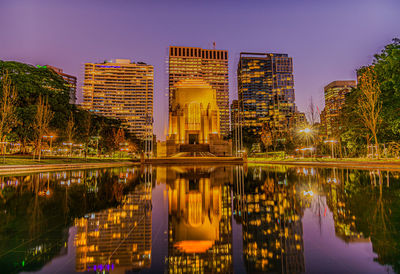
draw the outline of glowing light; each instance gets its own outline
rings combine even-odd
[[[303,195],[305,196],[309,195],[307,196],[313,196],[314,194],[312,190],[308,191],[303,191]]]

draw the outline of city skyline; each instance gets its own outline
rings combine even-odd
[[[352,80],[356,78],[355,70],[361,66],[369,64],[373,57],[371,53],[380,51],[393,37],[400,36],[398,12],[400,4],[393,1],[338,1],[334,3],[321,3],[317,1],[309,1],[301,4],[290,1],[283,3],[259,3],[237,2],[231,5],[225,1],[211,4],[207,2],[172,5],[161,2],[157,3],[100,2],[95,6],[93,1],[78,2],[74,5],[70,5],[71,1],[57,4],[49,1],[34,3],[26,1],[1,1],[0,6],[0,27],[4,36],[0,45],[0,59],[43,65],[47,64],[61,68],[68,74],[78,76],[78,102],[82,102],[83,63],[96,62],[117,58],[126,58],[138,62],[142,61],[154,66],[155,70],[154,97],[155,111],[154,116],[156,137],[163,139],[167,129],[168,97],[168,76],[166,72],[169,46],[185,46],[212,49],[215,40],[217,49],[227,50],[229,54],[229,84],[230,102],[237,98],[236,69],[240,51],[268,52],[279,52],[286,53],[293,57],[296,101],[300,111],[305,111],[309,98],[313,97],[320,110],[323,110],[323,87],[334,80]],[[142,24],[146,21],[150,20],[151,24]],[[104,20],[105,16],[113,20]]]

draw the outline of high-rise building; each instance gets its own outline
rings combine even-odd
[[[324,87],[325,106],[323,115],[323,119],[326,124],[324,128],[326,129],[326,135],[329,137],[335,137],[339,134],[340,128],[340,113],[345,103],[345,98],[346,94],[350,92],[352,88],[356,87],[356,81],[352,80],[347,80],[345,81],[334,81]]]
[[[64,73],[62,69],[53,66],[47,65],[45,66],[50,69],[60,76],[67,82],[70,89],[70,104],[75,104],[76,100],[76,92],[77,82],[77,78],[74,76]]]
[[[207,82],[212,88],[216,90],[217,98],[217,102],[220,112],[220,131],[223,136],[226,136],[229,132],[229,94],[228,71],[228,52],[225,50],[213,50],[190,47],[179,47],[171,46],[169,49],[169,108],[176,92],[175,84],[182,80],[194,78],[200,78]]]
[[[238,121],[238,117],[239,107],[238,100],[233,100],[231,106],[231,130],[233,130],[237,125]]]
[[[260,128],[267,124],[270,129],[282,131],[288,129],[291,118],[296,109],[294,101],[295,99],[294,90],[293,67],[292,58],[286,54],[266,53],[254,53],[242,52],[240,56],[237,73],[238,83],[238,99],[240,108],[243,126],[252,128],[255,133],[260,132]]]
[[[129,132],[135,134],[138,138],[142,138],[152,136],[153,128],[153,83],[154,79],[153,72],[153,66],[140,62],[134,63],[126,59],[117,59],[114,61],[99,63],[85,63],[85,74],[83,90],[83,108],[103,116],[120,119],[127,127]]]

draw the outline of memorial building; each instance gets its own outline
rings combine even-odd
[[[220,131],[220,121],[219,108],[217,102],[216,90],[203,80],[199,79],[186,79],[175,83],[175,95],[171,103],[169,118],[169,127],[167,141],[158,143],[158,157],[169,157],[181,153],[181,156],[231,156],[231,142],[223,140]]]

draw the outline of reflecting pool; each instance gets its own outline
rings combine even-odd
[[[0,177],[0,273],[74,273],[78,272],[119,273],[145,272],[156,273],[233,273],[400,273],[400,171],[377,169],[364,170],[263,165],[141,166],[130,167],[37,173]]]

